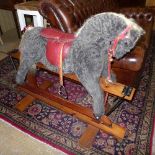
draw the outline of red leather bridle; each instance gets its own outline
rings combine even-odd
[[[131,25],[128,26],[114,39],[112,47],[111,46],[108,50],[108,75],[107,80],[110,81],[111,81],[111,61],[112,57],[114,57],[116,53],[116,49],[118,42],[122,40],[126,37],[128,33],[131,29]]]

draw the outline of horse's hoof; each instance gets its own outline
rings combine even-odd
[[[100,120],[101,116],[94,114],[94,116],[96,120]]]
[[[100,120],[101,117],[99,116],[95,116],[96,120]]]

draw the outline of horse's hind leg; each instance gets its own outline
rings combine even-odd
[[[31,68],[34,62],[26,59],[22,59],[20,62],[20,63],[17,74],[16,75],[16,83],[19,84],[23,84],[25,80],[26,76],[28,72]]]

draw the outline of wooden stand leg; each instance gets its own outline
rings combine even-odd
[[[79,141],[79,146],[83,148],[91,148],[94,140],[96,136],[97,132],[98,134],[99,129],[91,125],[88,125],[87,129],[86,130],[82,136],[81,137]]]
[[[35,99],[35,98],[30,95],[28,95],[21,100],[21,101],[16,104],[15,108],[17,108],[20,112],[24,111],[26,107],[32,103]]]

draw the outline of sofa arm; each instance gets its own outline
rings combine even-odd
[[[133,52],[128,53],[126,56],[119,60],[114,60],[113,65],[112,63],[112,68],[118,68],[127,70],[138,71],[142,68],[143,63],[145,54],[145,50],[141,47],[137,46],[131,51]]]

